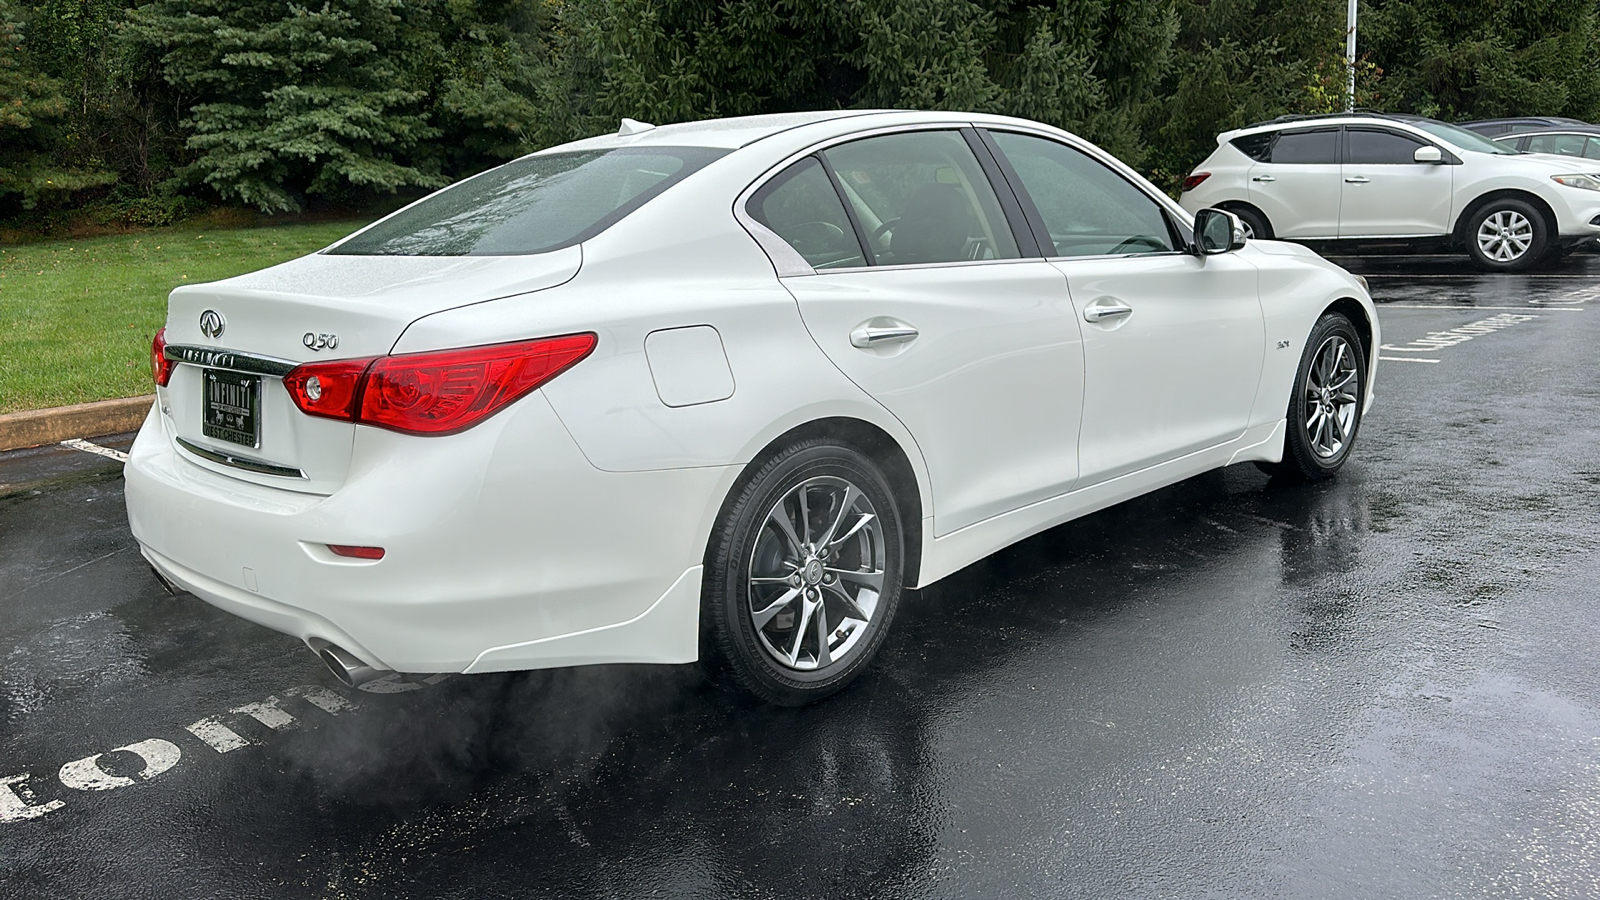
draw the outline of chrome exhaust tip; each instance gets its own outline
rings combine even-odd
[[[315,638],[309,638],[307,644],[325,664],[335,677],[348,687],[357,688],[364,684],[392,674],[392,670],[382,669],[370,666],[342,648],[327,641]]]

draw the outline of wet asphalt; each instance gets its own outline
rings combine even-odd
[[[1342,258],[1371,279],[1391,357],[1437,360],[1382,362],[1377,403],[1340,478],[1315,485],[1275,484],[1249,465],[1209,474],[1040,535],[908,597],[878,664],[844,694],[814,707],[790,711],[742,703],[704,685],[693,667],[611,667],[380,683],[383,694],[344,690],[298,642],[161,589],[128,537],[118,463],[64,447],[0,454],[0,897],[230,898],[545,897],[1600,897],[1600,671],[1600,254],[1581,254],[1542,276],[1483,276],[1453,257]]]

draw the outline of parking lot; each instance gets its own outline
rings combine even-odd
[[[907,598],[878,664],[841,696],[798,711],[743,704],[702,683],[694,667],[617,666],[508,675],[392,679],[345,690],[300,643],[160,588],[128,534],[117,459],[131,435],[0,455],[0,895],[6,897],[1453,897],[1600,897],[1600,504],[1600,254],[1580,253],[1537,275],[1478,275],[1461,256],[1347,257],[1336,261],[1369,277],[1385,335],[1375,405],[1343,474],[1315,486],[1272,483],[1251,465],[1203,476],[1044,533]]]

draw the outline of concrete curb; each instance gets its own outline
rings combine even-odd
[[[60,442],[64,440],[133,431],[140,427],[155,399],[154,394],[138,397],[94,402],[61,407],[0,415],[0,451],[4,451]]]

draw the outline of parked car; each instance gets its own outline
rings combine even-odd
[[[1589,124],[1582,120],[1563,117],[1543,117],[1531,116],[1478,120],[1460,123],[1459,127],[1493,138],[1528,131],[1539,131],[1572,126],[1585,126]]]
[[[1496,142],[1523,153],[1532,153],[1581,158],[1600,161],[1600,126],[1588,125],[1571,125],[1554,128],[1515,133],[1496,138]]]
[[[1553,252],[1563,252],[1600,234],[1600,164],[1517,152],[1476,133],[1422,117],[1362,113],[1350,115],[1287,117],[1221,134],[1216,151],[1185,180],[1181,204],[1190,211],[1212,206],[1237,213],[1253,236],[1312,242],[1439,242],[1466,250],[1484,269],[1523,270]]]
[[[348,683],[398,672],[484,672],[616,662],[705,663],[721,680],[776,703],[801,704],[844,687],[878,651],[903,596],[1036,532],[1207,470],[1249,460],[1292,478],[1326,478],[1347,460],[1371,398],[1380,328],[1363,281],[1298,246],[1245,242],[1236,217],[1213,209],[1191,216],[1118,160],[1062,130],[1015,118],[937,112],[832,112],[649,126],[626,120],[620,132],[541,151],[446,188],[317,253],[249,275],[176,289],[151,354],[158,398],[129,454],[125,490],[132,533],[159,576],[221,608],[300,638]]]

